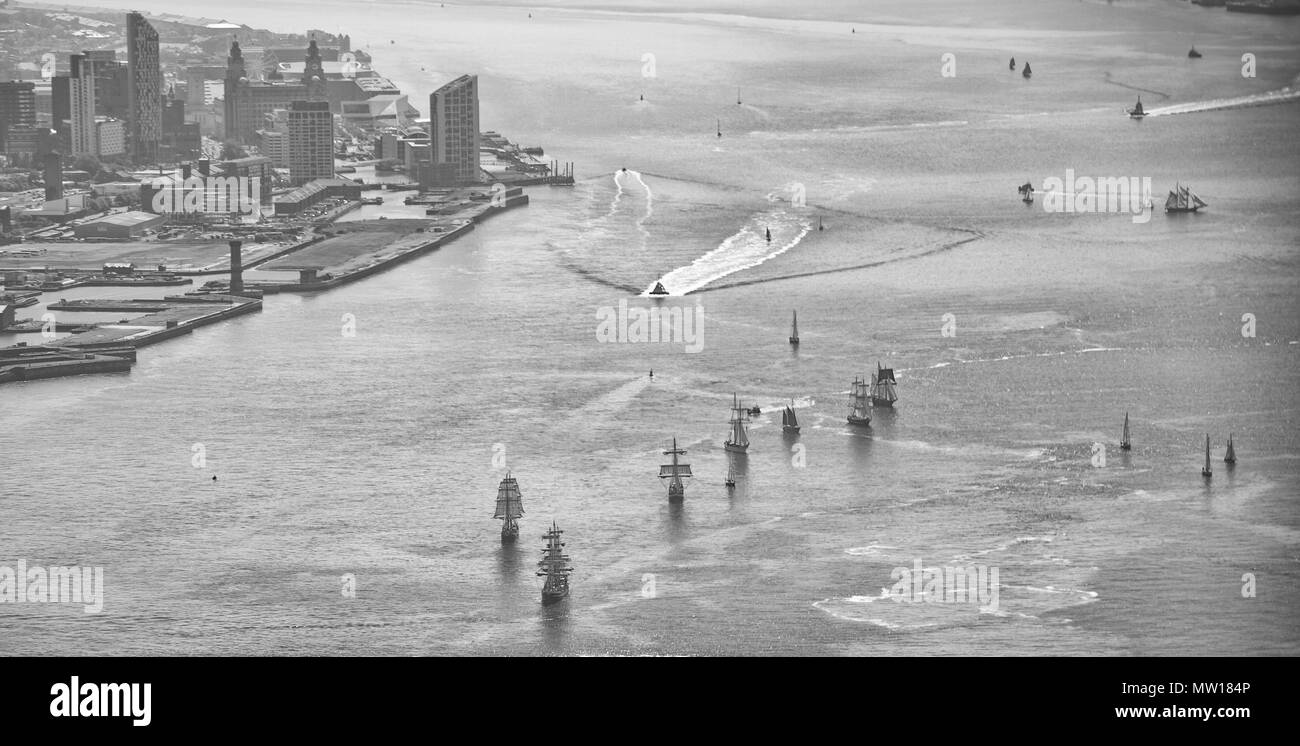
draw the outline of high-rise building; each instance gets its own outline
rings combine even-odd
[[[12,128],[34,129],[36,125],[36,106],[35,83],[26,81],[0,82],[0,152],[8,152],[7,134]]]
[[[162,79],[159,55],[159,38],[157,33],[141,14],[133,12],[127,14],[128,86],[127,90],[130,109],[129,122],[129,149],[134,160],[139,163],[151,163],[157,160],[159,142],[162,135],[161,112]]]
[[[286,113],[289,142],[289,161],[290,179],[293,184],[300,185],[318,178],[332,178],[334,174],[333,129],[333,116],[327,101],[310,102],[306,101],[293,101]]]
[[[95,63],[83,55],[71,55],[71,71],[68,77],[69,118],[69,153],[74,156],[98,156],[98,149],[95,116],[95,78],[94,71]]]
[[[456,182],[476,182],[480,180],[479,152],[480,141],[478,88],[476,75],[463,75],[440,88],[430,95],[430,132],[433,164],[449,164],[454,167]]]

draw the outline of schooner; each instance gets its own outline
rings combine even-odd
[[[501,541],[506,542],[511,542],[517,539],[519,533],[518,518],[524,515],[524,510],[522,506],[522,497],[516,480],[508,472],[505,478],[500,481],[494,518],[504,520],[501,532]]]

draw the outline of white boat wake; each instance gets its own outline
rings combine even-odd
[[[1289,86],[1274,91],[1231,98],[1171,105],[1148,110],[1147,117],[1152,117],[1255,106],[1279,103],[1300,99],[1300,91]]]
[[[715,249],[695,260],[691,264],[671,271],[657,280],[672,295],[684,295],[726,276],[761,264],[784,253],[798,244],[811,229],[811,223],[803,216],[779,207],[755,214],[738,232],[727,238]],[[647,294],[656,285],[653,281],[643,294]],[[765,234],[771,230],[772,240],[768,241]]]
[[[636,171],[624,168],[615,172],[613,177],[616,188],[616,192],[611,202],[610,209],[607,217],[612,217],[617,210],[622,197],[625,192],[621,178],[622,174],[629,174],[644,190],[646,202],[644,214],[637,219],[635,225],[641,236],[641,249],[647,248],[650,234],[643,224],[653,215],[653,193],[642,177],[641,173]]]

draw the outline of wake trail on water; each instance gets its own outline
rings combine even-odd
[[[1288,102],[1300,99],[1300,91],[1288,86],[1277,90],[1237,97],[1179,104],[1151,109],[1146,112],[1148,117],[1153,117],[1255,106]]]
[[[724,277],[759,265],[788,251],[799,243],[812,229],[811,222],[780,207],[755,214],[747,224],[721,242],[717,248],[694,260],[691,264],[672,270],[657,280],[672,296],[685,295]],[[773,241],[766,241],[766,230],[772,230]],[[647,294],[655,286],[653,281],[642,294]]]

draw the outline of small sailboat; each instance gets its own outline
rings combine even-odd
[[[769,227],[765,231],[765,235],[766,241],[770,243],[771,241],[771,232]]]
[[[1135,108],[1127,110],[1127,112],[1132,119],[1140,119],[1146,116],[1146,115],[1139,96]]]
[[[1224,462],[1230,465],[1235,464],[1236,460],[1232,435],[1231,432],[1228,440],[1226,452],[1224,459]]]
[[[892,407],[897,399],[895,390],[896,382],[893,369],[884,369],[878,361],[878,371],[872,374],[871,395],[873,406]]]
[[[797,419],[792,400],[791,405],[784,408],[782,415],[782,429],[784,434],[798,434],[801,429]]]
[[[750,416],[757,416],[761,415],[761,410],[759,406],[756,405],[751,407],[747,411]]]
[[[823,224],[822,218],[819,214],[818,219],[818,231],[822,231],[824,229]]]
[[[1026,62],[1022,72],[1022,76],[1027,79],[1032,76],[1032,71],[1030,65]]]
[[[741,89],[737,88],[737,105],[742,105],[742,101],[740,95],[740,90]]]
[[[1010,60],[1009,68],[1012,72],[1013,71],[1015,70],[1016,66],[1015,58],[1013,56]]]
[[[662,451],[664,455],[672,455],[671,464],[661,464],[659,478],[668,480],[668,494],[670,502],[681,502],[684,498],[684,485],[681,479],[693,477],[690,465],[679,463],[678,456],[686,453],[685,449],[679,449],[674,438],[671,450]]]
[[[1027,182],[1019,187],[1018,186],[1018,191],[1022,196],[1022,201],[1028,204],[1032,204],[1034,200],[1033,194],[1034,192],[1034,188],[1031,182]]]
[[[525,514],[522,505],[522,497],[515,479],[508,472],[505,478],[500,481],[494,518],[504,520],[501,532],[501,542],[512,542],[517,539],[519,532],[517,519]]]
[[[789,339],[789,343],[796,346],[799,345],[800,341],[797,325],[797,311],[793,311],[791,332]]]
[[[1188,56],[1189,58],[1196,59],[1201,58],[1203,55],[1195,49],[1194,44],[1189,51]]]
[[[1209,206],[1188,188],[1176,183],[1176,189],[1170,191],[1165,206],[1166,213],[1195,213],[1202,207]]]
[[[721,137],[722,135],[720,127],[720,119],[718,119],[717,122],[717,137]]]
[[[850,397],[850,409],[847,420],[850,425],[869,426],[871,419],[869,404],[869,394],[866,382],[860,377],[855,377]]]
[[[661,282],[656,282],[655,287],[650,291],[649,295],[669,295],[669,293],[664,287]]]
[[[1129,425],[1129,416],[1126,411],[1123,427],[1122,436],[1120,444],[1121,450],[1131,450],[1130,432]]]
[[[734,488],[736,483],[735,480],[734,466],[729,465],[727,475],[724,483],[727,488]]]
[[[562,532],[554,521],[552,527],[543,537],[547,542],[542,558],[539,562],[539,569],[536,574],[545,578],[542,594],[542,605],[549,605],[561,600],[569,595],[569,575],[573,569],[569,564],[570,557],[562,552],[566,542],[560,541]]]
[[[745,453],[749,445],[749,441],[744,427],[747,411],[739,402],[737,395],[733,393],[732,417],[729,421],[731,428],[729,438],[724,443],[724,449],[730,452]]]
[[[644,95],[642,94],[640,94],[640,101],[644,101]]]
[[[1205,464],[1202,470],[1202,475],[1207,479],[1212,477],[1212,471],[1210,463],[1210,439],[1208,434],[1206,435],[1205,456]]]

